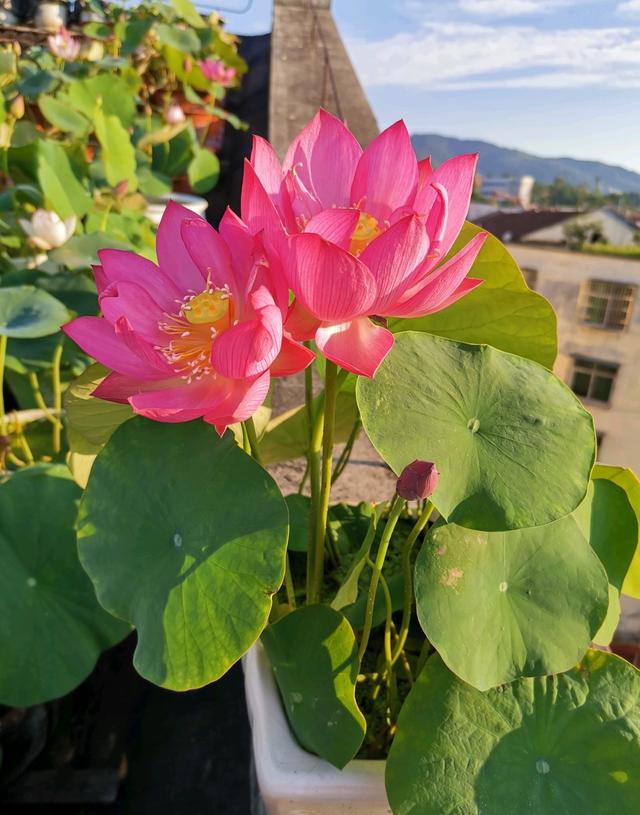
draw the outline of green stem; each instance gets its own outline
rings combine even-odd
[[[58,342],[53,353],[52,365],[53,406],[57,422],[53,425],[52,432],[52,444],[54,453],[59,453],[61,449],[61,434],[62,424],[61,420],[62,398],[60,367],[63,346],[63,337]]]
[[[4,374],[7,345],[7,335],[0,335],[0,435],[5,435],[6,429],[6,423],[4,397],[3,389],[4,379]]]
[[[377,552],[368,592],[364,624],[359,649],[359,659],[361,663],[367,648],[371,632],[377,589],[391,538],[396,525],[405,505],[405,500],[396,495],[392,503],[388,519]]]
[[[247,429],[245,423],[241,421],[242,439],[242,446],[243,450],[247,455],[251,456],[251,448],[248,435]]]
[[[308,460],[301,480],[298,489],[298,494],[303,494],[305,485],[309,475],[309,465]]]
[[[292,609],[296,609],[295,590],[291,571],[289,554],[287,551],[285,566],[285,587],[287,598],[287,602]]]
[[[37,406],[43,411],[45,418],[53,424],[57,424],[58,420],[50,411],[45,401],[41,391],[38,378],[36,372],[29,372],[28,376],[28,380]]]
[[[393,654],[392,665],[396,662],[403,650],[408,634],[413,603],[413,583],[411,565],[411,554],[414,546],[419,536],[426,526],[433,510],[433,503],[427,501],[415,524],[404,543],[401,555],[403,578],[403,615],[397,643]]]
[[[318,400],[314,416],[312,407],[312,423],[307,458],[310,486],[310,517],[306,577],[306,590],[307,604],[313,603],[313,590],[315,570],[315,526],[314,521],[319,503],[320,481],[320,457],[321,443],[324,426],[324,393]]]
[[[335,411],[338,388],[337,383],[338,367],[332,362],[327,359],[325,379],[324,418],[323,424],[321,478],[319,495],[314,507],[314,540],[313,567],[311,583],[311,595],[310,602],[320,602],[321,598],[324,567],[324,544],[330,498],[335,419]]]
[[[251,455],[258,464],[262,465],[259,449],[259,443],[253,417],[251,417],[244,422],[243,423],[247,434]]]
[[[350,459],[354,444],[359,434],[362,425],[360,418],[357,418],[353,426],[345,446],[334,469],[332,477],[332,482],[334,485],[346,467]]]

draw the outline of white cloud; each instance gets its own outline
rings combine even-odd
[[[428,22],[415,32],[402,32],[376,42],[358,39],[349,41],[349,49],[362,79],[367,86],[399,85],[441,90],[492,87],[640,87],[640,30],[625,27],[597,29],[539,30],[529,26],[503,26],[498,28],[474,23],[442,23]]]
[[[627,1],[622,3],[617,7],[617,11],[622,14],[640,14],[640,0],[625,0]]]
[[[570,5],[577,0],[458,0],[459,7],[464,11],[477,15],[502,17],[534,14],[547,12],[563,6]]]

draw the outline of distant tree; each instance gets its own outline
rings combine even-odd
[[[590,222],[582,222],[570,221],[563,226],[563,231],[567,247],[572,250],[578,251],[586,245],[601,244],[608,244],[604,233],[603,226],[600,221],[595,220]]]

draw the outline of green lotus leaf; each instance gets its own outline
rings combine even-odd
[[[635,815],[640,809],[640,672],[617,656],[590,650],[578,666],[567,673],[544,678],[525,679],[482,693],[454,676],[437,655],[430,658],[405,701],[386,766],[386,786],[393,815],[501,815],[527,813],[538,815]]]
[[[78,526],[80,560],[94,583],[99,602],[113,614],[135,624],[139,638],[133,664],[145,678],[176,691],[199,687],[221,677],[259,637],[269,617],[273,596],[283,581],[288,529],[286,505],[274,481],[257,463],[238,448],[230,432],[220,439],[213,428],[201,421],[166,425],[136,417],[121,425],[96,459],[81,503]]]
[[[3,656],[0,665],[0,703],[10,706],[26,706],[38,704],[64,695],[80,684],[92,670],[101,651],[121,640],[130,630],[129,626],[106,613],[98,604],[90,581],[79,563],[76,546],[75,525],[80,490],[72,481],[64,465],[38,465],[18,472],[0,486],[0,647]]]
[[[314,605],[297,609],[266,629],[262,637],[283,701],[286,714],[297,739],[304,748],[320,756],[341,770],[356,754],[363,741],[367,724],[355,701],[355,687],[359,666],[356,642],[352,628],[342,614],[326,606]]]
[[[417,557],[415,568],[416,611],[424,632],[452,671],[478,689],[484,690],[523,676],[540,676],[567,670],[581,657],[605,618],[608,604],[608,584],[606,571],[589,543],[589,533],[575,517],[571,515],[548,525],[507,532],[480,532],[452,524],[436,525],[430,532]],[[580,519],[589,521],[589,507]]]
[[[628,501],[634,512],[640,531],[640,482],[632,470],[622,467],[597,464],[594,468],[592,479],[606,479],[617,485],[626,493]],[[640,535],[636,544],[635,553],[623,581],[622,593],[640,600]]]
[[[63,304],[50,294],[43,290],[30,285],[0,288],[0,334],[12,338],[26,339],[39,338],[55,333],[59,330],[61,325],[69,319],[69,313]]]
[[[441,477],[432,499],[439,512],[450,522],[485,531],[500,531],[546,524],[572,512],[586,495],[595,454],[593,420],[569,388],[542,365],[484,345],[471,345],[417,332],[398,333],[395,344],[373,379],[359,378],[356,392],[364,429],[378,452],[397,474],[415,458],[436,462]]]
[[[593,638],[598,645],[609,645],[617,627],[620,617],[620,591],[636,550],[638,538],[638,520],[624,490],[614,482],[604,478],[596,478],[592,482],[586,499],[574,514],[575,520],[581,527],[586,540],[588,540],[606,569],[609,585],[609,609],[600,629]]]

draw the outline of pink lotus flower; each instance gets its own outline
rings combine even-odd
[[[226,87],[232,84],[237,74],[236,68],[230,67],[226,67],[223,61],[209,58],[198,63],[206,79],[210,81]]]
[[[49,48],[53,55],[66,61],[74,61],[78,57],[81,47],[79,40],[75,39],[71,33],[65,28],[61,28],[59,32],[48,36],[47,40]]]
[[[405,125],[400,121],[383,132],[363,151],[345,125],[322,109],[292,143],[281,166],[271,145],[255,136],[251,161],[246,163],[242,194],[242,217],[253,233],[263,232],[270,255],[280,255],[289,285],[296,296],[286,326],[296,339],[315,339],[318,348],[328,358],[351,372],[372,377],[393,344],[393,334],[369,318],[418,317],[443,309],[483,282],[466,277],[487,235],[477,235],[457,255],[442,263],[464,224],[472,190],[477,154],[452,158],[434,171],[428,159],[417,161]]]
[[[229,210],[223,218],[219,234],[201,218],[173,202],[169,204],[159,226],[156,246],[159,266],[133,253],[107,248],[99,253],[101,265],[94,268],[102,317],[79,317],[62,328],[86,353],[113,370],[94,391],[96,397],[117,402],[128,402],[137,413],[159,421],[178,422],[202,417],[222,432],[227,425],[249,418],[261,405],[269,389],[270,377],[298,372],[313,361],[312,353],[283,334],[283,321],[287,311],[288,292],[268,265],[258,242],[250,234],[244,224]]]

